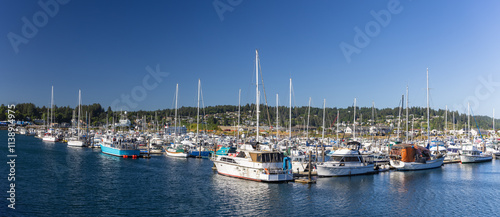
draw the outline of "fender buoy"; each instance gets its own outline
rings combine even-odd
[[[269,175],[269,173],[268,168],[264,168],[266,174]]]

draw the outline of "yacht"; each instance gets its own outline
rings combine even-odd
[[[363,156],[359,151],[360,142],[350,142],[347,144],[348,148],[343,148],[335,151],[331,156],[329,161],[322,163],[317,163],[317,173],[319,177],[338,176],[346,176],[368,174],[376,173],[374,161],[373,163],[373,157]]]
[[[228,155],[216,155],[211,159],[214,163],[217,169],[217,172],[222,175],[256,181],[269,182],[284,182],[293,180],[292,165],[289,157],[285,157],[283,153],[278,151],[260,151],[257,144],[245,144],[243,149],[236,150],[236,153],[228,153]]]
[[[460,159],[462,164],[467,163],[474,163],[490,161],[492,160],[492,155],[490,154],[483,153],[479,150],[473,145],[467,145],[469,146],[464,146],[462,150],[460,155]]]

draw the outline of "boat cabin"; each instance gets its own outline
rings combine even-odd
[[[272,163],[283,162],[284,157],[283,153],[277,152],[249,152],[250,156],[253,162],[264,163]]]

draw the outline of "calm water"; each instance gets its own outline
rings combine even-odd
[[[99,149],[79,148],[71,148],[62,143],[45,143],[37,138],[17,135],[16,139],[17,143],[16,176],[16,208],[14,212],[7,208],[7,187],[8,164],[2,163],[1,171],[0,191],[4,192],[0,204],[0,216],[195,216],[399,216],[490,216],[500,212],[500,161],[470,165],[452,164],[439,169],[414,172],[387,172],[375,175],[334,178],[320,178],[316,184],[310,186],[296,183],[272,184],[261,183],[231,178],[218,175],[211,170],[212,164],[208,159],[176,159],[160,156],[149,159],[125,159],[101,154]],[[7,131],[0,131],[0,158],[7,163]]]

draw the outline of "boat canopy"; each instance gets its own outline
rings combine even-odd
[[[250,156],[253,162],[266,163],[270,163],[283,162],[284,155],[282,154],[284,153],[276,152],[249,152]]]
[[[401,156],[401,161],[406,162],[410,162],[421,161],[421,159],[429,160],[430,158],[430,153],[428,149],[419,146],[407,144],[400,144],[392,146],[391,151],[391,155]]]

